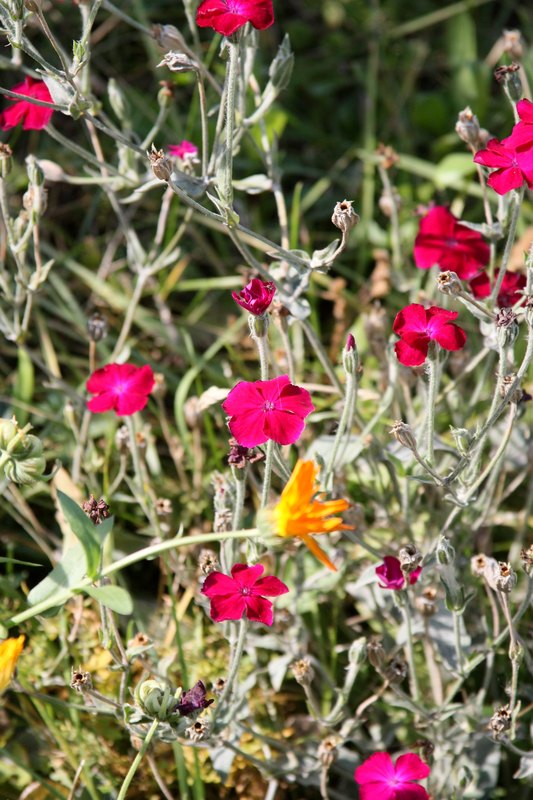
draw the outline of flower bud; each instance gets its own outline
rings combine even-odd
[[[201,550],[198,560],[198,565],[201,571],[205,576],[218,569],[219,564],[217,554],[212,550],[205,548]]]
[[[517,582],[517,575],[508,562],[498,562],[498,573],[496,577],[496,586],[499,591],[508,594],[513,590]]]
[[[303,686],[308,686],[312,683],[314,676],[314,671],[308,658],[303,658],[290,665],[297,683]]]
[[[488,557],[484,554],[477,554],[471,558],[471,571],[474,576],[479,577],[484,577],[488,562],[491,561],[496,561],[493,559]]]
[[[408,544],[399,550],[399,556],[400,566],[403,573],[408,575],[418,569],[423,559],[423,555],[414,544]]]
[[[355,376],[359,369],[359,357],[354,336],[350,333],[347,338],[345,346],[342,353],[343,366],[347,375]]]
[[[279,47],[276,55],[269,68],[269,77],[274,89],[280,92],[286,88],[289,84],[294,64],[294,55],[291,50],[289,37],[286,33],[283,40]]]
[[[383,190],[378,201],[378,205],[381,211],[387,218],[391,218],[394,212],[399,210],[401,206],[401,196],[395,187],[391,187],[391,190]]]
[[[376,670],[381,671],[385,663],[386,657],[385,651],[381,640],[373,636],[367,643],[366,648],[366,654],[369,662]]]
[[[426,587],[423,591],[421,596],[417,596],[415,599],[415,606],[422,616],[429,617],[436,613],[437,608],[436,606],[437,590],[433,587]]]
[[[152,171],[155,177],[161,181],[168,182],[172,174],[172,166],[171,162],[165,154],[163,150],[157,150],[153,144],[150,152],[149,150],[147,154]]]
[[[514,343],[519,333],[519,327],[516,314],[509,308],[505,308],[498,311],[495,318],[496,336],[498,345],[503,348],[511,347]]]
[[[502,43],[503,51],[514,61],[521,61],[524,55],[524,44],[521,32],[520,30],[503,30]]]
[[[352,201],[344,200],[344,201],[336,203],[331,219],[332,223],[344,233],[347,233],[359,223],[360,219],[359,215],[354,210],[352,206]]]
[[[519,74],[520,65],[514,61],[511,65],[502,65],[495,69],[494,74],[495,79],[500,85],[505,86],[512,100],[517,101],[521,99],[523,95],[522,83]]]
[[[1,177],[5,179],[11,170],[12,164],[12,150],[10,146],[6,143],[0,143],[0,169]]]
[[[500,389],[500,396],[503,398],[507,397],[511,387],[515,381],[516,377],[516,373],[511,373],[511,374],[504,376],[501,382]],[[524,400],[529,398],[520,386],[516,386],[515,388],[508,398],[509,403],[517,404]]]
[[[153,37],[161,48],[167,51],[172,50],[185,50],[185,42],[180,32],[175,26],[167,25],[153,24],[151,31]]]
[[[0,459],[6,478],[14,483],[25,485],[31,485],[42,477],[46,467],[46,460],[43,455],[43,446],[39,438],[26,432],[32,428],[30,424],[25,429],[20,429],[15,419],[11,420],[0,419]]]
[[[102,497],[97,501],[91,493],[89,500],[82,503],[82,509],[90,518],[94,525],[99,525],[102,521],[110,516],[109,506]]]
[[[441,536],[437,544],[436,555],[437,561],[442,565],[448,566],[453,564],[455,560],[455,551],[448,538],[444,536]]]
[[[510,707],[507,705],[497,709],[494,713],[489,722],[488,727],[495,739],[497,739],[510,729],[512,724],[512,716]]]
[[[184,53],[175,51],[168,51],[157,67],[167,67],[171,72],[180,73],[194,71],[198,71],[198,66],[189,56]]]
[[[108,330],[108,325],[107,320],[98,312],[96,312],[87,319],[87,330],[89,338],[92,342],[97,342],[102,340],[107,336]]]
[[[332,734],[321,741],[317,751],[318,759],[324,769],[329,769],[331,765],[337,756],[337,748],[339,741],[337,737]]]
[[[90,673],[82,670],[81,666],[76,670],[72,667],[71,676],[71,682],[70,684],[71,688],[80,693],[84,691],[92,688],[92,681]]]
[[[396,657],[390,661],[385,671],[384,675],[387,681],[392,684],[399,684],[407,677],[408,671],[407,663],[403,659]]]
[[[390,429],[389,433],[403,446],[414,452],[417,452],[417,444],[411,426],[400,420],[398,420],[393,423],[393,427]]]
[[[437,289],[444,294],[454,296],[461,294],[463,290],[463,286],[456,273],[452,271],[445,271],[438,274],[436,281]]]
[[[522,567],[528,576],[533,575],[533,544],[526,549],[521,549],[520,556]]]
[[[376,153],[380,158],[380,165],[386,170],[391,169],[400,159],[398,154],[391,146],[380,143],[376,149]]]
[[[476,151],[480,149],[480,127],[478,119],[468,105],[463,111],[459,112],[458,119],[455,128],[456,132],[460,139],[470,146]]]

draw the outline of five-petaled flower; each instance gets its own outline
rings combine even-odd
[[[213,572],[208,575],[201,590],[211,601],[210,613],[211,619],[215,622],[230,620],[238,620],[245,616],[251,621],[258,622],[271,626],[273,622],[273,613],[272,602],[265,597],[276,597],[289,592],[288,587],[277,578],[273,576],[261,577],[265,567],[260,564],[249,566],[245,564],[235,564],[231,569],[231,577],[221,572]]]
[[[384,556],[384,563],[376,568],[375,571],[380,581],[381,588],[387,589],[400,590],[404,588],[406,584],[406,574],[402,571],[399,559],[393,556]],[[412,585],[416,583],[422,571],[422,567],[420,566],[410,572],[407,576],[409,584]]]
[[[514,126],[512,131],[511,138],[514,147],[521,150],[533,147],[533,103],[527,99],[522,99],[517,103],[516,110],[521,121]]]
[[[15,638],[8,638],[0,642],[0,693],[4,691],[13,677],[18,659],[21,653],[25,639],[25,635],[21,635]]]
[[[0,114],[0,129],[7,130],[14,127],[21,123],[24,130],[36,130],[44,128],[49,122],[53,113],[53,109],[33,103],[29,100],[16,100],[12,98],[13,104]],[[12,91],[40,101],[52,103],[53,99],[44,81],[36,81],[27,76],[22,83],[13,87]]]
[[[87,402],[88,409],[94,413],[101,413],[114,409],[118,416],[129,416],[144,408],[155,383],[154,373],[149,365],[138,367],[130,363],[120,364],[113,363],[97,370],[89,378],[86,385],[88,392],[96,395]]]
[[[351,526],[343,524],[342,519],[336,515],[346,510],[350,504],[343,499],[323,501],[323,494],[317,493],[316,478],[319,470],[313,461],[298,460],[292,474],[281,495],[279,502],[268,514],[277,535],[287,538],[294,537],[301,539],[311,551],[315,557],[331,570],[336,570],[335,566],[312,537],[313,534],[328,533],[340,530],[350,530]]]
[[[175,145],[168,145],[168,151],[169,155],[179,158],[181,160],[194,160],[198,155],[198,149],[196,145],[186,140],[183,140]]]
[[[429,800],[429,796],[426,790],[414,781],[424,780],[430,773],[430,768],[416,753],[408,753],[398,757],[394,764],[389,753],[385,752],[376,752],[355,770],[355,780],[359,785],[359,800]]]
[[[300,437],[305,425],[304,420],[314,409],[309,392],[303,388],[293,385],[286,374],[271,380],[250,382],[241,381],[231,390],[222,405],[223,410],[229,415],[229,428],[232,435],[240,445],[252,448],[272,440],[282,445],[292,444]]]
[[[263,30],[271,26],[274,22],[273,5],[272,0],[203,0],[197,9],[196,22],[199,27],[211,27],[217,32],[228,37],[248,22],[256,29]]]
[[[174,709],[181,716],[187,716],[194,715],[206,708],[214,702],[214,699],[206,699],[206,687],[200,679],[189,691],[183,691],[179,700]]]
[[[451,321],[458,317],[458,312],[449,311],[436,306],[425,309],[422,305],[414,303],[406,307],[398,313],[393,324],[393,330],[401,338],[395,345],[395,351],[398,359],[404,366],[419,366],[426,360],[430,341],[435,341],[445,350],[454,351],[462,349],[466,341],[466,335],[463,329]]]
[[[497,304],[499,308],[510,308],[522,298],[522,291],[525,287],[527,282],[526,277],[523,273],[506,271],[497,298]],[[469,281],[470,288],[475,298],[482,299],[491,295],[491,286],[489,277],[486,272],[483,272]],[[499,274],[499,270],[495,270],[495,280],[497,280]]]
[[[513,134],[501,141],[494,138],[488,141],[486,148],[477,152],[474,157],[474,162],[495,170],[488,177],[487,182],[498,194],[502,195],[514,189],[520,188],[525,181],[529,188],[533,189],[533,151],[532,147],[524,149],[517,148]]]
[[[269,281],[266,282],[258,278],[252,278],[246,286],[239,292],[232,292],[232,297],[235,302],[254,316],[260,316],[264,315],[271,303],[276,291],[275,283]]]
[[[442,271],[454,271],[460,279],[467,280],[475,275],[478,271],[489,263],[490,257],[490,249],[479,233],[460,223],[454,215],[445,206],[435,206],[421,219],[418,233],[415,240],[414,249],[414,258],[417,268],[428,269],[437,264]]]

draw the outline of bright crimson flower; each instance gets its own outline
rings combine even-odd
[[[221,407],[230,416],[229,428],[233,437],[244,447],[255,447],[271,439],[281,445],[292,444],[298,439],[304,428],[304,420],[314,409],[309,392],[291,383],[287,374],[271,380],[250,382],[241,381],[232,389]]]
[[[497,305],[501,308],[507,308],[512,306],[519,301],[522,296],[521,292],[525,287],[527,282],[526,276],[522,273],[506,271],[502,283],[497,300]],[[474,298],[481,299],[490,296],[492,290],[489,277],[486,272],[483,272],[468,282]],[[495,270],[495,280],[497,280],[499,274],[499,270]]]
[[[95,413],[102,413],[113,408],[118,416],[128,416],[143,409],[148,401],[148,397],[154,386],[155,381],[152,369],[148,364],[139,368],[132,364],[126,363],[124,364],[110,364],[94,372],[90,377],[86,385],[88,392],[97,395],[87,402],[88,409]]]
[[[452,322],[458,317],[458,312],[453,312],[434,306],[426,310],[422,305],[414,303],[406,307],[398,313],[393,324],[393,330],[401,338],[395,345],[395,352],[398,359],[404,366],[418,366],[425,362],[428,352],[429,341],[435,341],[444,349],[450,351],[460,350],[465,345],[466,337],[464,330]]]
[[[15,127],[23,121],[23,130],[35,130],[44,128],[52,117],[53,109],[35,104],[27,100],[13,100],[13,104],[0,114],[0,128],[6,130]],[[51,103],[53,100],[47,87],[43,81],[36,81],[27,76],[22,83],[13,87],[12,91],[32,98]]]
[[[442,271],[450,270],[456,272],[459,278],[467,280],[475,275],[478,271],[489,263],[490,257],[490,249],[479,233],[460,223],[454,215],[445,206],[434,206],[420,221],[419,231],[414,243],[414,258],[417,268],[428,269],[437,264]]]
[[[494,138],[487,143],[486,149],[477,152],[474,157],[475,162],[489,168],[494,168],[494,172],[489,175],[487,182],[498,194],[502,195],[514,189],[520,188],[525,180],[529,188],[533,188],[533,149],[518,150],[516,146],[513,135],[500,141]]]
[[[196,22],[199,27],[210,27],[219,33],[229,36],[248,22],[256,29],[263,30],[271,26],[274,22],[273,5],[272,0],[204,0],[197,9]]]
[[[271,304],[276,288],[274,282],[266,282],[258,278],[254,278],[238,293],[232,291],[232,297],[235,302],[254,316],[262,316]]]
[[[169,155],[174,156],[182,160],[195,158],[198,154],[198,149],[196,145],[186,140],[182,140],[181,142],[175,145],[168,145],[168,149]]]
[[[430,775],[430,768],[417,754],[409,753],[399,756],[394,764],[388,752],[376,752],[355,770],[355,779],[359,786],[359,800],[429,800],[429,796],[426,790],[413,781],[422,780]]]
[[[211,601],[210,613],[211,619],[215,622],[241,619],[244,615],[251,621],[260,622],[271,627],[273,621],[272,601],[266,600],[265,596],[276,597],[289,592],[288,587],[277,578],[273,576],[260,577],[264,571],[263,565],[259,564],[251,566],[244,564],[235,564],[231,570],[231,577],[220,572],[213,572],[208,575],[201,590]]]
[[[517,104],[517,113],[522,121],[514,126],[510,139],[514,147],[522,149],[533,147],[533,104],[530,100],[522,99]]]
[[[406,583],[406,578],[401,568],[400,560],[395,557],[391,556],[385,556],[383,564],[377,567],[375,571],[382,583],[380,583],[381,588],[397,590],[403,589]],[[419,566],[409,574],[409,584],[412,585],[416,583],[423,568]]]

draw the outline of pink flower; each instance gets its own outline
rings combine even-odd
[[[355,770],[355,780],[359,785],[359,800],[429,800],[429,796],[426,790],[414,782],[426,778],[430,773],[430,768],[417,754],[409,753],[398,757],[394,765],[388,752],[376,752]]]
[[[168,151],[169,155],[174,156],[182,160],[195,158],[198,154],[198,149],[196,145],[186,140],[182,140],[181,142],[175,145],[168,145]]]
[[[497,300],[497,305],[501,308],[507,308],[512,306],[519,301],[522,296],[521,292],[525,287],[527,282],[524,274],[516,272],[511,272],[507,271],[504,276]],[[481,299],[490,296],[491,292],[491,287],[489,277],[486,272],[482,272],[477,276],[469,281],[470,288],[475,298]],[[499,270],[495,270],[495,280],[497,280],[499,274]]]
[[[425,362],[428,352],[429,341],[435,341],[444,349],[450,351],[460,350],[465,345],[466,337],[464,330],[452,322],[458,317],[458,312],[448,311],[439,307],[433,306],[426,310],[422,305],[414,303],[406,307],[398,313],[393,324],[393,330],[401,338],[395,345],[395,352],[398,359],[404,366],[418,366]]]
[[[375,572],[383,583],[380,583],[381,588],[397,590],[403,589],[406,583],[406,578],[401,568],[400,560],[395,557],[391,556],[385,556],[383,564],[376,568]],[[414,585],[417,581],[423,568],[419,566],[409,574],[409,584]]]
[[[232,296],[235,302],[254,316],[262,316],[271,304],[276,288],[273,282],[265,282],[258,278],[254,278],[238,293],[233,291]]]
[[[489,168],[494,168],[494,172],[489,175],[487,182],[498,194],[502,195],[514,189],[520,188],[525,180],[529,188],[533,188],[533,149],[521,150],[516,149],[514,139],[512,135],[500,141],[494,138],[487,143],[486,149],[477,152],[474,157],[475,162]]]
[[[240,619],[245,615],[250,621],[260,622],[271,627],[273,621],[272,603],[264,596],[276,597],[289,592],[288,587],[274,576],[260,577],[264,571],[263,565],[259,564],[251,566],[244,564],[236,564],[231,569],[231,577],[221,572],[213,572],[208,575],[201,590],[211,601],[210,613],[211,619],[215,622]]]
[[[292,384],[286,374],[272,380],[251,382],[241,381],[230,391],[222,406],[223,410],[230,416],[229,428],[233,437],[244,447],[256,447],[270,439],[282,445],[294,443],[300,436],[304,428],[304,420],[314,409],[308,391]]]
[[[229,36],[248,22],[256,29],[263,30],[271,26],[274,22],[273,5],[272,0],[203,0],[197,9],[196,22],[199,27],[210,27],[219,33]]]
[[[113,408],[118,416],[128,416],[143,409],[148,401],[148,397],[154,386],[155,381],[152,369],[148,364],[139,368],[132,364],[126,363],[124,364],[110,364],[94,372],[90,377],[86,385],[88,392],[97,395],[87,402],[88,409],[94,413],[102,413]]]
[[[53,112],[52,108],[37,105],[27,100],[16,100],[12,98],[13,104],[0,114],[0,129],[7,130],[14,127],[23,122],[23,130],[36,130],[44,128],[51,119]],[[22,83],[13,87],[11,91],[52,104],[53,100],[47,87],[43,81],[36,81],[27,76]]]
[[[450,270],[456,272],[459,278],[467,280],[489,263],[490,255],[490,248],[484,241],[481,235],[462,224],[456,218],[445,206],[434,206],[420,221],[419,231],[414,243],[414,258],[417,268],[428,269],[437,264],[442,271]]]
[[[521,121],[514,126],[510,139],[514,147],[518,149],[527,149],[533,147],[533,104],[530,100],[522,99],[517,104],[516,108]]]

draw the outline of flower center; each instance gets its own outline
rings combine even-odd
[[[446,243],[447,247],[451,248],[455,248],[456,247],[458,243],[456,239],[452,237],[446,239]]]
[[[241,590],[241,594],[247,596],[251,594],[251,592],[249,588],[247,587],[242,587]]]
[[[266,413],[275,409],[275,404],[271,401],[266,401],[263,406],[263,409]]]

